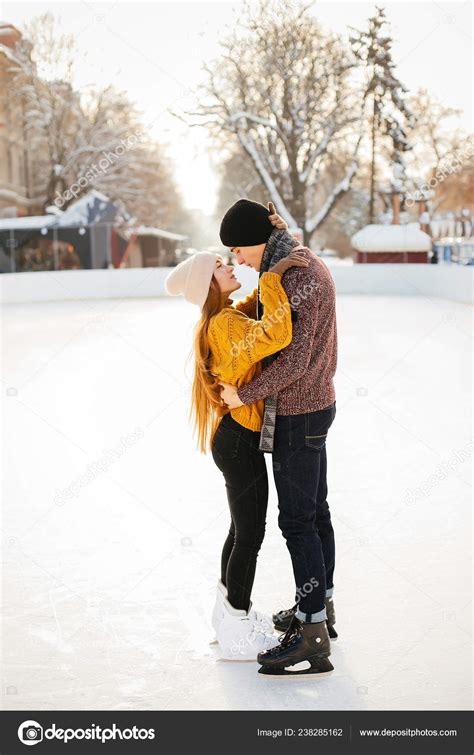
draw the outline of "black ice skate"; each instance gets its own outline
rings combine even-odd
[[[328,658],[330,654],[330,641],[326,622],[310,623],[303,623],[294,615],[286,632],[280,639],[280,645],[258,655],[257,659],[261,666],[259,670],[260,674],[275,676],[293,676],[326,675],[335,669]]]
[[[277,631],[284,632],[288,629],[292,618],[295,614],[298,606],[297,604],[290,609],[280,611],[272,615],[274,626]],[[333,640],[337,639],[338,634],[334,627],[336,620],[333,598],[329,597],[325,599],[325,604],[327,616],[327,627],[330,639]]]

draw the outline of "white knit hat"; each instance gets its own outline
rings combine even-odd
[[[197,305],[202,309],[207,298],[211,281],[216,267],[216,260],[219,259],[219,255],[208,252],[200,252],[195,254],[179,264],[174,269],[167,277],[165,281],[165,285],[167,292],[171,295],[177,295],[182,294],[187,301]]]

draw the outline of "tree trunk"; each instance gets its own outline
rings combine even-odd
[[[400,196],[398,193],[394,193],[392,197],[392,203],[393,211],[392,224],[400,225]]]
[[[306,205],[303,186],[299,185],[292,188],[297,194],[296,199],[293,200],[290,207],[292,215],[296,222],[298,227],[302,232],[302,244],[308,246],[309,236],[305,229],[306,219]]]
[[[374,92],[373,99],[372,128],[371,145],[372,154],[371,157],[370,190],[369,215],[369,223],[373,225],[375,218],[375,162],[376,140],[376,114],[377,110],[376,105],[376,98]]]
[[[303,239],[302,243],[304,247],[305,246],[309,247],[311,236],[313,234],[309,234],[303,226]]]

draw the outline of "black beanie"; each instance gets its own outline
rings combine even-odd
[[[274,228],[269,220],[270,210],[263,205],[257,202],[246,199],[240,199],[229,208],[223,217],[220,228],[220,238],[223,245],[227,247],[252,246],[267,242]]]

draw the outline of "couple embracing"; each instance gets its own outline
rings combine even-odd
[[[171,295],[182,294],[202,311],[195,333],[195,367],[192,391],[192,409],[200,450],[210,451],[224,478],[230,513],[230,528],[222,550],[221,569],[212,621],[223,659],[258,661],[262,675],[321,675],[332,671],[330,641],[336,638],[333,587],[335,556],[334,534],[327,499],[326,437],[336,415],[334,380],[337,358],[337,337],[334,281],[325,263],[288,233],[286,222],[273,209],[242,198],[227,210],[220,227],[220,239],[240,263],[259,271],[258,289],[245,299],[234,304],[228,296],[242,286],[220,255],[202,252],[179,264],[167,278],[166,289]],[[268,479],[264,453],[271,453],[279,510],[278,523],[291,556],[296,588],[295,606],[267,617],[252,606],[251,595],[259,550],[264,537],[268,495]]]

